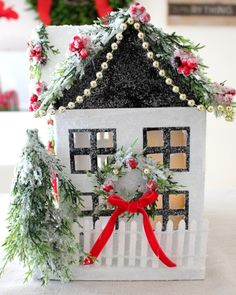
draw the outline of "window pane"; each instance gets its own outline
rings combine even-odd
[[[170,142],[172,147],[185,146],[187,145],[187,132],[184,130],[172,130],[170,133]]]
[[[170,154],[170,169],[184,169],[182,170],[186,169],[186,154],[184,153],[172,153],[174,154]]]
[[[112,148],[114,146],[113,141],[113,133],[111,132],[98,132],[97,135],[97,148]]]
[[[91,160],[89,155],[76,155],[74,156],[75,166],[75,170],[78,171],[87,171],[91,170]]]
[[[73,133],[74,137],[74,147],[77,148],[89,148],[90,146],[90,132],[75,132]]]
[[[163,132],[162,130],[154,130],[150,131],[147,131],[147,146],[150,147],[160,147],[164,145]]]
[[[153,154],[147,154],[149,155],[146,155],[150,157],[158,163],[161,164],[163,164],[163,154],[161,153],[157,153]]]
[[[172,209],[184,209],[185,207],[185,195],[183,194],[179,194],[173,195],[175,194],[170,194],[169,197],[169,208]]]
[[[92,195],[81,195],[82,199],[84,200],[83,202],[84,208],[82,208],[83,211],[92,210],[93,210],[93,206]]]
[[[98,155],[97,158],[97,164],[98,168],[100,168],[101,169],[104,163],[107,163],[107,159],[108,155]]]
[[[173,224],[173,229],[176,230],[178,229],[178,224],[179,226],[180,221],[185,219],[185,216],[183,215],[171,215],[170,217],[169,215],[169,220],[172,220]]]

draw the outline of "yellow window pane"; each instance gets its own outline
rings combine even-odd
[[[147,131],[147,146],[150,147],[162,147],[164,145],[163,132],[162,130],[155,130],[151,131]]]
[[[186,169],[186,154],[184,153],[175,153],[170,155],[170,169]]]
[[[111,132],[98,132],[97,135],[97,148],[112,148],[113,146],[113,133]]]
[[[173,229],[176,230],[178,229],[178,224],[179,226],[180,221],[185,219],[185,216],[183,215],[173,215],[169,216],[169,219],[172,220],[173,224]]]
[[[185,146],[187,145],[187,134],[186,130],[172,130],[170,133],[170,142],[172,147]]]
[[[157,153],[153,154],[147,154],[149,155],[146,155],[150,157],[158,163],[161,164],[163,164],[163,154],[161,153]]]
[[[175,194],[170,194],[169,197],[169,208],[172,209],[184,209],[185,207],[185,195],[183,194],[179,194],[173,195]]]

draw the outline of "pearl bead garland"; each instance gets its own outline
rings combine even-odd
[[[73,109],[75,108],[75,103],[73,102],[69,102],[68,104],[68,108]]]
[[[76,102],[80,104],[81,103],[83,102],[83,97],[81,96],[77,96],[76,98]]]
[[[123,37],[122,33],[117,33],[116,35],[116,39],[119,41],[120,41],[124,38]]]
[[[91,93],[90,89],[85,89],[84,92],[85,97],[86,96],[90,96],[91,94]]]
[[[97,72],[96,75],[97,79],[102,79],[103,77],[103,76],[102,72]]]
[[[93,88],[96,88],[97,86],[97,82],[95,80],[90,82],[90,86]]]
[[[147,53],[147,57],[150,59],[153,59],[154,55],[154,53],[150,51]]]
[[[113,59],[113,55],[110,51],[109,54],[108,52],[106,56],[107,60],[112,60]]]
[[[104,70],[108,69],[108,63],[107,62],[104,62],[101,64],[101,68]]]
[[[118,48],[118,47],[117,43],[112,43],[111,46],[112,50],[117,50]]]
[[[158,60],[154,59],[156,54],[149,50],[149,43],[145,41],[145,35],[140,29],[141,26],[139,22],[135,22],[133,18],[129,16],[128,20],[120,25],[120,29],[122,32],[118,33],[116,35],[117,42],[112,42],[111,47],[112,51],[106,54],[106,59],[101,65],[101,71],[97,72],[96,75],[97,80],[94,80],[90,81],[90,88],[84,90],[84,96],[77,96],[75,102],[69,102],[67,108],[71,109],[75,108],[75,103],[79,103],[80,104],[84,101],[84,97],[87,97],[91,95],[91,89],[97,88],[97,81],[103,79],[103,71],[108,69],[108,62],[113,59],[113,51],[117,50],[119,44],[123,39],[123,33],[128,27],[128,25],[133,25],[134,29],[138,31],[138,37],[142,42],[142,46],[147,52],[147,59],[153,60],[152,64],[155,69],[157,69],[160,77],[165,78],[165,83],[170,86],[172,86],[172,91],[177,94],[178,92],[180,101],[187,101],[189,107],[196,106],[199,111],[204,111],[205,109],[204,104],[196,105],[195,99],[188,99],[186,94],[180,92],[179,86],[173,85],[173,80],[169,77],[166,76],[165,70],[160,68],[160,64]],[[225,108],[221,105],[217,105],[217,111],[223,113],[224,111],[226,121],[233,121],[233,109],[230,105]],[[62,113],[66,111],[66,107],[60,105],[58,111]],[[52,115],[54,115],[56,111],[51,107],[47,112]],[[209,105],[211,106],[206,107],[208,112],[213,112],[214,110],[213,106]],[[39,116],[45,116],[46,112],[43,110],[39,110]],[[117,168],[112,171],[116,175],[120,172]],[[151,172],[146,168],[143,172],[147,175]]]
[[[134,22],[134,28],[137,30],[141,29],[140,28],[140,24],[136,22],[135,24]]]

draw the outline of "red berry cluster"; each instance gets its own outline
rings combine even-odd
[[[41,63],[45,63],[46,59],[46,58],[43,53],[43,48],[41,44],[39,43],[34,44],[31,42],[29,42],[28,45],[28,51],[30,59],[32,59],[36,61],[37,62]]]
[[[30,102],[29,111],[32,112],[36,110],[40,107],[41,103],[38,98],[38,95],[34,94],[33,94],[30,99]]]
[[[223,84],[214,83],[213,86],[214,87],[213,92],[214,92],[213,94],[214,98],[218,103],[223,104],[231,104],[233,101],[234,97],[236,94],[236,90],[232,88],[222,85]]]
[[[174,55],[174,62],[177,68],[178,73],[183,75],[188,76],[194,72],[198,69],[198,65],[197,58],[192,54],[188,52],[181,50],[177,50]]]
[[[151,18],[149,13],[147,13],[146,8],[139,3],[137,2],[130,6],[129,10],[130,15],[134,20],[139,21],[142,23],[148,23],[150,21],[150,17]]]
[[[89,56],[88,49],[88,48],[90,44],[90,38],[87,36],[74,36],[72,41],[69,45],[69,49],[72,53],[73,52],[82,59],[84,59],[88,57]]]

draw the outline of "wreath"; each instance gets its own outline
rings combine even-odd
[[[154,254],[168,267],[175,267],[176,265],[165,253],[161,247],[156,237],[153,232],[153,229],[150,223],[149,216],[154,217],[158,198],[158,192],[170,191],[178,188],[178,184],[174,182],[170,171],[162,165],[158,164],[152,158],[144,156],[145,150],[142,154],[134,153],[132,147],[127,150],[121,148],[116,154],[108,157],[107,161],[99,171],[95,174],[95,193],[104,198],[103,206],[112,206],[114,210],[106,225],[92,247],[88,255],[84,260],[83,265],[92,265],[105,246],[114,231],[115,225],[120,216],[128,216],[128,220],[135,214],[141,214],[143,217],[143,225],[147,240]],[[132,185],[137,187],[134,190]],[[122,180],[124,185],[122,187]]]
[[[45,24],[60,25],[77,25],[92,24],[94,20],[98,17],[104,17],[108,13],[119,8],[129,6],[132,0],[96,0],[92,1],[84,0],[52,0],[48,1],[32,0],[26,0],[30,7],[30,9],[37,11],[41,19]],[[50,21],[46,15],[49,13]],[[41,13],[40,9],[46,10]],[[42,5],[39,5],[41,1]]]
[[[114,155],[108,156],[101,169],[100,169],[94,174],[89,176],[93,177],[94,187],[94,193],[102,198],[101,204],[96,207],[94,213],[95,215],[100,214],[102,210],[111,209],[112,205],[108,200],[111,195],[120,195],[124,201],[131,203],[139,200],[146,192],[151,191],[162,193],[169,191],[175,193],[181,186],[173,180],[173,173],[168,168],[152,159],[151,157],[145,156],[145,150],[141,153],[135,153],[133,149],[134,145],[126,150],[123,147],[117,151]],[[150,217],[156,216],[157,202],[154,202],[148,206],[146,211]],[[131,217],[132,213],[127,211],[125,215]]]

